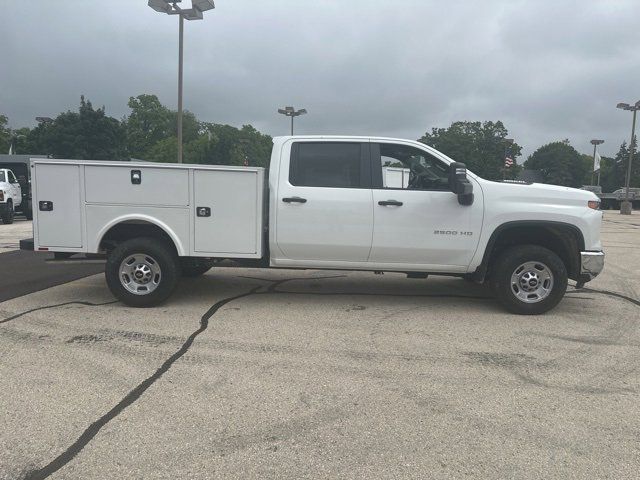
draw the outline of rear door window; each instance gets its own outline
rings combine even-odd
[[[355,142],[298,142],[293,145],[290,165],[289,178],[290,183],[295,186],[338,188],[359,188],[368,187],[370,183],[368,152],[368,146]]]

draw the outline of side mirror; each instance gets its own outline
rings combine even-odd
[[[449,180],[449,187],[452,192],[457,195],[459,204],[464,205],[469,205],[473,204],[474,197],[473,192],[473,186],[467,177],[466,166],[464,163],[456,162],[450,163]]]

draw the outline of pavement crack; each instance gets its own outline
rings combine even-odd
[[[582,291],[587,292],[597,293],[621,299],[631,303],[636,306],[640,306],[640,300],[635,299],[631,297],[615,292],[605,290],[601,290],[584,287],[583,288],[574,290],[574,292],[578,292]]]
[[[33,470],[26,473],[25,480],[34,480],[45,479],[66,465],[77,456],[99,432],[102,428],[140,398],[144,393],[172,367],[174,363],[186,354],[197,337],[209,327],[209,321],[221,307],[235,300],[255,294],[262,287],[256,287],[247,292],[223,299],[217,302],[202,315],[199,326],[185,341],[182,346],[163,363],[154,373],[139,384],[111,409],[85,429],[83,433],[63,452],[45,466],[37,470]]]
[[[61,303],[60,304],[48,305],[31,309],[0,320],[0,324],[6,323],[13,320],[17,319],[23,316],[33,312],[47,309],[56,308],[68,305],[98,306],[102,306],[111,304],[119,302],[115,300],[107,302],[100,303],[96,303],[84,301],[73,301]]]
[[[298,277],[273,280],[253,277],[252,279],[271,283],[263,290],[264,286],[257,286],[246,292],[220,300],[213,305],[202,315],[198,328],[187,338],[179,349],[163,362],[155,372],[140,383],[107,412],[87,427],[75,441],[54,459],[40,469],[28,471],[24,476],[24,480],[35,480],[46,479],[69,463],[90,443],[103,427],[134,403],[180,359],[187,353],[198,336],[207,330],[210,320],[220,308],[238,299],[260,294],[290,294],[335,296],[339,295],[362,296],[374,296],[428,298],[465,298],[487,300],[492,300],[490,296],[469,295],[440,293],[430,294],[402,294],[363,292],[302,292],[279,290],[278,287],[284,283],[299,280],[316,280],[344,277],[344,275],[319,277]],[[34,311],[72,304],[78,304],[90,306],[104,305],[117,302],[115,301],[98,304],[76,301],[35,308],[4,319],[0,323],[8,322]]]

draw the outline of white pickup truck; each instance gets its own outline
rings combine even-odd
[[[22,194],[21,187],[13,172],[8,169],[0,169],[0,220],[5,224],[9,224],[13,223],[15,211],[16,207],[20,207],[22,200]]]
[[[600,240],[601,213],[597,196],[584,190],[540,184],[516,184],[487,181],[466,170],[464,165],[421,143],[401,139],[334,136],[291,136],[275,138],[266,182],[264,168],[244,167],[31,159],[35,239],[22,241],[22,248],[56,252],[56,259],[78,254],[106,256],[106,282],[114,295],[129,306],[152,307],[169,298],[180,277],[201,275],[221,259],[232,259],[244,267],[360,270],[402,272],[413,278],[431,274],[459,276],[475,282],[489,282],[498,299],[513,313],[538,314],[553,308],[563,298],[569,277],[581,285],[599,275],[605,261]],[[402,175],[389,174],[389,169],[397,169]]]

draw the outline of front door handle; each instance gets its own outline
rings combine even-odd
[[[378,204],[382,206],[402,206],[403,204],[404,203],[396,200],[388,200],[386,201],[379,201]]]
[[[286,197],[282,199],[283,202],[288,203],[306,203],[307,201],[307,199],[299,197]]]

